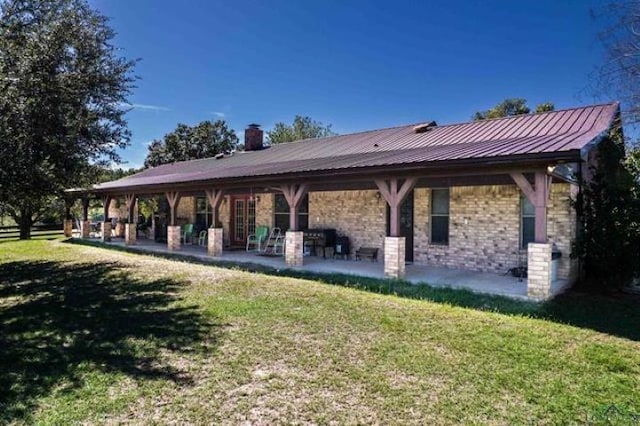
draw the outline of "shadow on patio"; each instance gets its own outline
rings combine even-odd
[[[633,340],[640,341],[640,297],[623,294],[611,295],[589,294],[571,290],[546,303],[538,303],[513,299],[508,297],[483,293],[475,293],[466,289],[442,287],[411,283],[406,281],[382,279],[341,273],[322,273],[269,266],[263,264],[232,261],[223,259],[219,260],[206,255],[206,251],[178,252],[154,251],[138,246],[133,248],[115,244],[106,244],[94,241],[82,240],[67,240],[71,243],[94,246],[114,250],[155,256],[163,258],[264,274],[313,280],[324,283],[343,286],[381,294],[391,294],[399,297],[425,300],[467,308],[510,315],[522,315],[585,328],[612,335]]]
[[[162,350],[181,353],[211,349],[216,343],[217,332],[211,333],[212,325],[192,307],[176,306],[176,293],[180,284],[170,280],[140,281],[129,276],[117,263],[67,264],[51,262],[14,262],[0,265],[0,322],[2,329],[0,336],[0,423],[27,417],[34,407],[35,400],[61,387],[66,391],[82,386],[82,371],[87,365],[108,372],[120,372],[137,379],[149,380],[162,379],[188,385],[191,379],[184,372],[162,364],[157,355]]]

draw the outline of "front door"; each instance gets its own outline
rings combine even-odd
[[[414,253],[413,248],[413,235],[414,231],[413,227],[414,205],[414,198],[413,191],[411,191],[401,206],[400,211],[400,236],[405,238],[405,262],[413,262],[413,257]],[[387,204],[387,236],[390,232],[390,220],[389,222],[390,212]]]
[[[231,215],[230,226],[230,242],[232,247],[246,247],[247,237],[249,235],[255,233],[255,200],[247,195],[230,196],[231,207],[230,210]]]

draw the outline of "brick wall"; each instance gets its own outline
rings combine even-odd
[[[177,210],[177,224],[195,223],[196,219],[195,201],[195,197],[181,197],[179,203]]]
[[[520,190],[514,185],[493,186],[453,187],[450,193],[450,240],[448,246],[430,245],[430,190],[424,188],[416,189],[414,195],[414,258],[417,263],[448,266],[480,271],[502,272],[521,263],[526,264],[527,260],[526,250],[520,250]],[[571,242],[575,235],[576,214],[570,204],[570,193],[571,189],[569,184],[553,184],[547,213],[549,242],[554,243],[562,253],[559,270],[559,278],[570,278],[575,263],[570,258]]]
[[[378,258],[383,260],[383,247],[386,234],[386,202],[376,197],[377,190],[363,190],[359,191],[309,192],[309,228],[331,228],[336,229],[338,234],[348,236],[351,244],[351,256],[355,255],[355,250],[360,247],[379,247]]]

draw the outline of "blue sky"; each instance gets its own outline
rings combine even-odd
[[[128,58],[141,58],[135,72],[140,79],[130,101],[137,106],[127,117],[133,134],[131,146],[121,153],[128,166],[140,166],[144,160],[148,142],[172,130],[179,121],[189,124],[223,117],[240,136],[247,123],[258,122],[268,131],[277,121],[291,122],[296,113],[332,124],[335,132],[344,133],[431,120],[444,124],[469,120],[474,111],[488,108],[507,97],[525,97],[531,105],[551,100],[559,109],[594,102],[587,90],[591,75],[603,56],[596,37],[598,26],[589,13],[596,3],[586,0],[484,1],[323,1],[91,0],[92,4],[109,17],[117,34],[116,43]]]

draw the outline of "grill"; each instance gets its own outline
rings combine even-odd
[[[311,254],[316,255],[316,248],[322,248],[323,254],[323,259],[326,255],[325,248],[330,247],[335,250],[336,240],[336,229],[311,229],[304,231],[304,245],[312,249]]]

